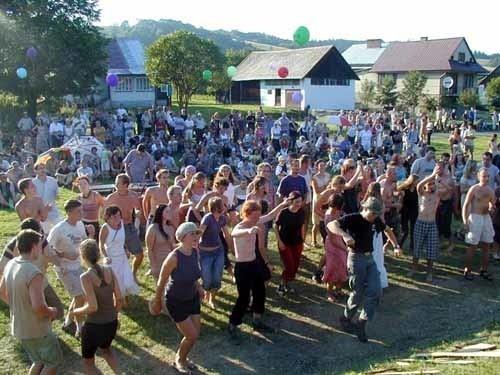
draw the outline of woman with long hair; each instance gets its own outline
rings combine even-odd
[[[151,273],[156,280],[158,279],[163,262],[174,247],[174,237],[175,229],[171,222],[171,216],[175,213],[170,210],[167,205],[161,204],[157,208],[151,225],[147,228],[145,240],[150,263]]]
[[[347,263],[347,248],[341,236],[336,235],[328,231],[328,234],[325,240],[325,267],[322,281],[327,285],[327,298],[329,302],[336,302],[342,295],[342,287],[348,278]],[[343,197],[338,194],[330,195],[328,202],[328,208],[325,214],[325,225],[334,220],[340,218],[343,214],[342,208],[343,204]]]
[[[196,367],[187,357],[199,337],[201,327],[200,308],[200,300],[204,297],[204,292],[198,281],[201,276],[197,247],[201,233],[195,223],[185,222],[177,228],[175,236],[180,245],[169,254],[163,263],[157,283],[155,295],[148,306],[152,315],[159,315],[162,309],[162,298],[165,298],[165,306],[183,337],[181,341],[175,357],[174,367],[182,374],[190,374]]]
[[[199,202],[206,193],[206,186],[205,188],[206,176],[201,172],[196,172],[193,176],[190,182],[186,187],[183,192],[183,205],[188,205],[190,206],[186,216],[187,221],[199,223],[201,217],[194,214],[194,209]]]
[[[460,130],[457,126],[453,131],[449,138],[450,150],[452,154],[452,155],[457,153],[458,152],[463,150],[462,147],[463,147],[462,142],[463,141],[460,132]]]
[[[268,193],[266,189],[268,185],[268,182],[266,178],[262,176],[256,176],[252,182],[252,188],[248,195],[247,194],[246,200],[253,200],[258,202],[261,206],[263,215],[267,214],[272,208],[270,202],[270,198]],[[268,243],[268,237],[269,231],[271,227],[268,222],[264,226],[263,240],[266,247]]]
[[[97,192],[91,190],[89,180],[87,176],[79,176],[76,181],[80,192],[77,199],[82,203],[82,221],[86,226],[90,224],[95,227],[95,238],[98,239],[99,237],[99,223],[100,213],[104,206],[105,201],[103,197]]]
[[[99,247],[104,257],[105,264],[111,267],[116,276],[123,300],[123,306],[128,305],[128,295],[139,295],[139,287],[136,282],[130,266],[125,248],[125,231],[120,208],[114,204],[106,208],[104,214],[104,218],[106,222],[102,227],[99,236]]]
[[[118,358],[110,347],[118,329],[118,313],[121,308],[122,297],[116,276],[110,267],[99,265],[100,254],[98,246],[95,240],[87,239],[80,244],[80,256],[88,268],[80,277],[86,303],[81,307],[71,309],[70,314],[77,317],[86,315],[81,334],[81,349],[86,374],[94,374],[98,373],[95,363],[95,353],[99,347],[102,351],[102,355],[114,373],[121,373]]]
[[[222,197],[212,197],[208,202],[208,208],[209,212],[202,217],[199,228],[202,233],[199,245],[200,259],[203,287],[206,293],[207,304],[212,308],[215,308],[215,301],[217,293],[221,286],[223,269],[225,264],[225,252],[221,237],[221,233],[229,248],[232,249],[232,241],[228,226],[228,220]]]
[[[314,207],[318,197],[327,187],[330,181],[331,176],[326,170],[326,162],[323,160],[317,160],[314,164],[314,169],[316,170],[316,174],[312,175],[311,184],[313,194],[312,203],[313,210],[312,217],[312,221],[313,225],[312,230],[312,242],[313,246],[317,247],[318,243],[317,239],[319,231],[319,226],[321,219],[314,211]]]
[[[346,180],[344,191],[344,211],[346,214],[350,213],[354,213],[359,211],[359,194],[361,190],[360,183],[363,177],[363,166],[360,160],[357,165],[353,159],[345,159],[343,164],[341,168],[341,176]]]

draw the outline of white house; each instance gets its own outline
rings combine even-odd
[[[108,66],[108,74],[116,74],[119,79],[118,85],[114,87],[109,87],[109,97],[112,108],[122,104],[126,107],[149,107],[155,103],[156,90],[151,85],[146,75],[144,65],[145,58],[143,46],[138,40],[122,39],[118,39],[112,41],[108,46],[108,53],[109,57]]]
[[[254,51],[241,62],[237,69],[237,73],[233,80],[231,92],[232,103],[256,103],[267,106],[286,107],[294,107],[304,109],[308,106],[312,109],[354,109],[355,101],[354,82],[358,77],[334,46],[321,46],[308,48],[273,51]],[[288,74],[285,78],[281,78],[278,72],[281,67],[288,68]],[[295,100],[301,97],[300,103]],[[295,94],[301,92],[301,96]]]

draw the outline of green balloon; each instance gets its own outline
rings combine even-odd
[[[227,76],[230,78],[234,77],[237,73],[237,68],[234,66],[229,66],[226,71],[227,71]]]
[[[208,81],[212,80],[213,76],[213,75],[212,71],[208,70],[204,70],[202,74],[203,80]]]
[[[298,45],[302,46],[308,43],[310,38],[310,34],[308,29],[304,26],[299,26],[301,27],[298,27],[294,34],[294,40]]]

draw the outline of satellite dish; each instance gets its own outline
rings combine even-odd
[[[442,82],[442,86],[447,89],[450,89],[454,84],[454,80],[451,76],[447,76],[443,78]]]

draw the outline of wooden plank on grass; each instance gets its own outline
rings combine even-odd
[[[397,372],[399,371],[393,372],[386,372],[380,373],[377,375],[417,375],[438,374],[441,372],[438,370],[419,370],[415,371],[411,371]]]
[[[444,357],[455,357],[462,358],[473,357],[496,358],[500,358],[500,350],[492,350],[494,351],[466,352],[439,352],[427,353],[421,356],[431,357],[435,358]]]
[[[484,343],[478,343],[478,344],[466,346],[456,351],[461,353],[466,352],[467,352],[490,351],[495,349],[498,347],[496,345]]]
[[[439,359],[435,359],[437,360],[433,360],[430,362],[437,364],[451,364],[464,365],[475,364],[475,361],[471,360],[453,360]]]

